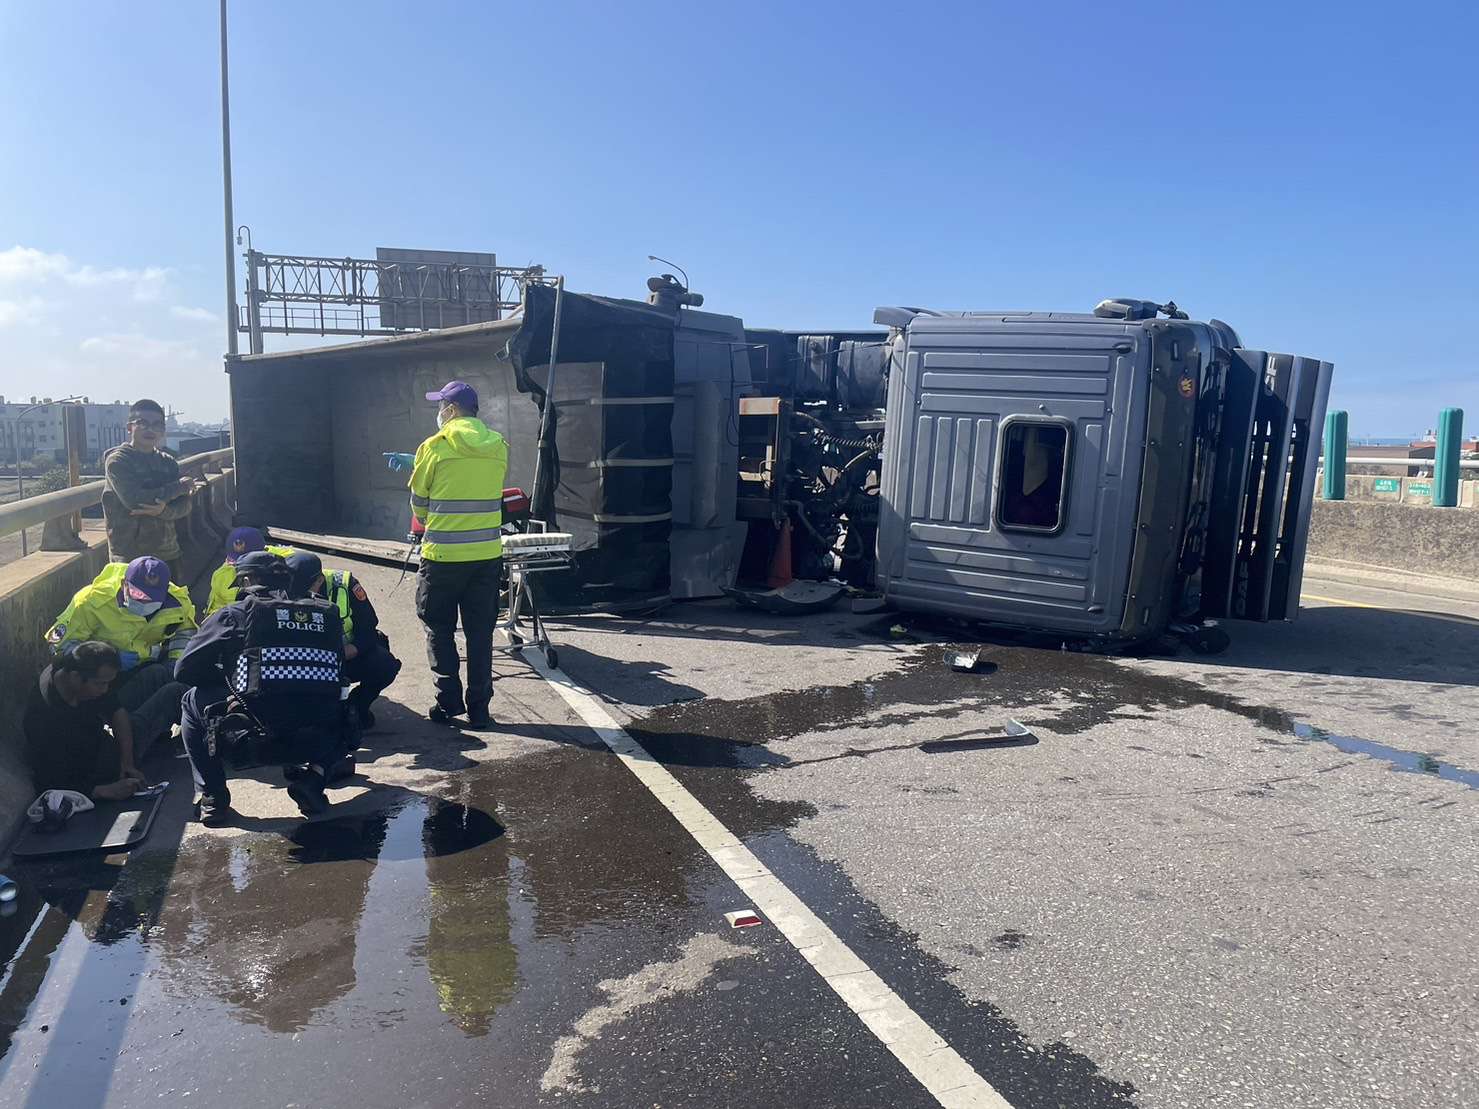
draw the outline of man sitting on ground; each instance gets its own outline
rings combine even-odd
[[[153,711],[144,709],[156,700],[167,709],[161,722],[161,731],[178,722],[184,688],[173,681],[173,664],[196,629],[195,610],[185,587],[172,583],[167,563],[155,557],[140,557],[127,564],[109,563],[90,584],[78,591],[45,636],[54,653],[61,657],[83,642],[99,641],[110,645],[117,655],[111,689],[123,709],[153,719]],[[138,735],[140,744],[152,743],[158,735]]]
[[[129,798],[146,779],[136,764],[142,760],[152,739],[163,734],[179,711],[177,694],[173,706],[166,697],[153,697],[132,713],[123,708],[112,686],[120,668],[119,653],[111,645],[93,640],[76,644],[42,671],[37,682],[30,688],[22,722],[26,759],[37,793],[53,789],[75,791],[96,800]]]

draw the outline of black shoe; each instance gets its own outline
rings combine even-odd
[[[236,815],[230,806],[229,795],[217,796],[203,793],[196,802],[196,820],[205,827],[220,827],[229,823]]]
[[[462,715],[465,710],[460,707],[454,710],[450,710],[438,704],[431,707],[427,712],[428,719],[435,723],[442,724],[450,724],[455,716]]]
[[[477,730],[489,729],[494,725],[494,721],[486,707],[468,709],[467,728]]]
[[[356,756],[351,752],[344,755],[328,767],[326,771],[326,781],[332,783],[353,777],[356,771]]]
[[[287,792],[305,817],[316,816],[328,810],[330,803],[324,792],[324,776],[311,769],[290,781],[287,787]]]

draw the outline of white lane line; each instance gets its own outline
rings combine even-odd
[[[3,975],[0,975],[0,994],[2,994],[16,970],[35,935],[51,911],[51,907],[47,905],[40,908],[31,926],[11,957],[9,966]]]
[[[801,954],[859,1019],[941,1105],[951,1109],[1012,1109],[1011,1104],[996,1091],[825,924],[669,772],[620,726],[598,699],[559,670],[547,668],[540,652],[525,648],[524,657],[751,900],[753,904]]]

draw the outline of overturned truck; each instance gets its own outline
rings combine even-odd
[[[241,517],[248,523],[341,535],[395,540],[408,524],[403,478],[382,467],[381,452],[410,449],[435,426],[421,395],[452,377],[471,381],[484,397],[484,417],[511,440],[510,485],[530,485],[542,412],[552,402],[553,430],[533,514],[576,536],[575,568],[543,579],[553,609],[635,609],[798,577],[875,587],[897,608],[1089,640],[1138,641],[1176,630],[1205,650],[1220,642],[1213,619],[1290,620],[1296,614],[1331,363],[1246,348],[1228,324],[1192,321],[1174,305],[1115,298],[1086,314],[878,309],[873,331],[823,332],[748,329],[739,318],[700,310],[703,299],[667,276],[650,281],[647,302],[564,293],[553,397],[546,397],[555,290],[530,285],[521,312],[508,320],[280,354],[243,356],[229,361],[237,434]]]

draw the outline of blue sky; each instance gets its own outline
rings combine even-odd
[[[361,255],[380,245],[496,251],[505,263],[541,262],[582,290],[640,297],[652,252],[681,262],[711,307],[765,326],[865,326],[877,304],[1079,310],[1110,294],[1175,299],[1197,317],[1230,321],[1248,345],[1317,355],[1337,363],[1334,403],[1350,409],[1352,433],[1402,435],[1423,430],[1443,405],[1463,404],[1479,426],[1475,348],[1467,327],[1479,289],[1479,107],[1472,56],[1479,18],[1467,4],[1229,4],[1183,12],[1176,6],[935,4],[299,3],[235,0],[231,25],[236,214],[266,251]],[[156,395],[200,419],[225,413],[216,5],[0,0],[0,394]]]

